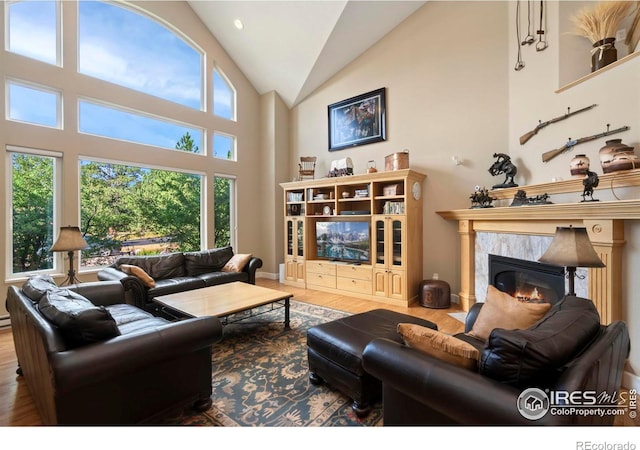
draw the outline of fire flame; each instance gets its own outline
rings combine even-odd
[[[544,298],[540,293],[537,288],[534,287],[531,291],[527,292],[517,291],[515,295],[516,298],[520,300],[529,301],[542,301],[545,299]]]

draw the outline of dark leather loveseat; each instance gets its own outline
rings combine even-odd
[[[222,338],[222,325],[216,317],[201,317],[172,323],[124,302],[126,296],[121,282],[93,282],[57,288],[49,276],[29,279],[22,289],[12,286],[8,290],[7,304],[19,367],[16,373],[23,375],[44,425],[93,425],[153,423],[155,418],[169,410],[188,405],[198,410],[206,410],[211,404],[211,346]]]
[[[526,330],[493,329],[486,343],[478,343],[481,357],[477,372],[438,359],[399,343],[383,339],[374,340],[366,346],[363,355],[363,364],[366,371],[382,381],[384,425],[552,425],[612,425],[615,416],[610,414],[618,401],[624,365],[631,349],[626,323],[618,321],[606,326],[600,325],[598,313],[590,300],[573,296],[568,296],[552,307],[540,321]],[[543,392],[574,392],[576,404],[591,402],[591,398],[581,397],[583,392],[612,395],[608,401],[600,397],[599,402],[610,406],[604,415],[571,413],[569,409],[556,408],[564,414],[553,414],[549,411],[543,416],[534,420],[521,414],[518,408],[519,401],[527,401],[521,394],[531,388],[536,388]],[[470,331],[483,304],[477,302],[470,311],[465,324],[465,333]],[[472,342],[468,335],[455,335]]]
[[[250,257],[248,261],[240,271],[221,271],[234,255],[232,247],[224,247],[214,249],[192,252],[178,252],[166,254],[146,256],[120,256],[114,264],[100,270],[97,274],[98,280],[116,280],[122,282],[133,294],[135,305],[146,310],[158,314],[157,305],[151,301],[155,297],[237,281],[255,284],[256,270],[262,266],[262,260],[254,256]],[[122,271],[122,265],[132,265],[140,268],[154,280],[152,287],[144,283],[139,277]]]

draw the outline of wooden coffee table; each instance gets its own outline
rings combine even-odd
[[[293,294],[238,281],[229,283],[172,294],[157,297],[152,300],[165,308],[188,317],[197,317],[208,316],[225,317],[240,312],[250,310],[257,307],[284,301],[284,328],[290,328],[290,299]]]

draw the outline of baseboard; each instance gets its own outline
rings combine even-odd
[[[278,274],[259,271],[260,272],[256,272],[256,278],[264,278],[274,280],[278,280],[279,278]]]
[[[9,316],[3,316],[5,317],[0,317],[0,329],[7,327],[10,327],[11,324]]]
[[[640,390],[640,377],[627,371],[624,370],[622,380],[622,387],[628,389],[634,389],[638,391]]]

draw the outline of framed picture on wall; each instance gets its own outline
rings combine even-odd
[[[333,151],[386,140],[386,115],[385,110],[386,94],[386,87],[366,93],[332,104],[328,106],[328,133],[329,151]]]

